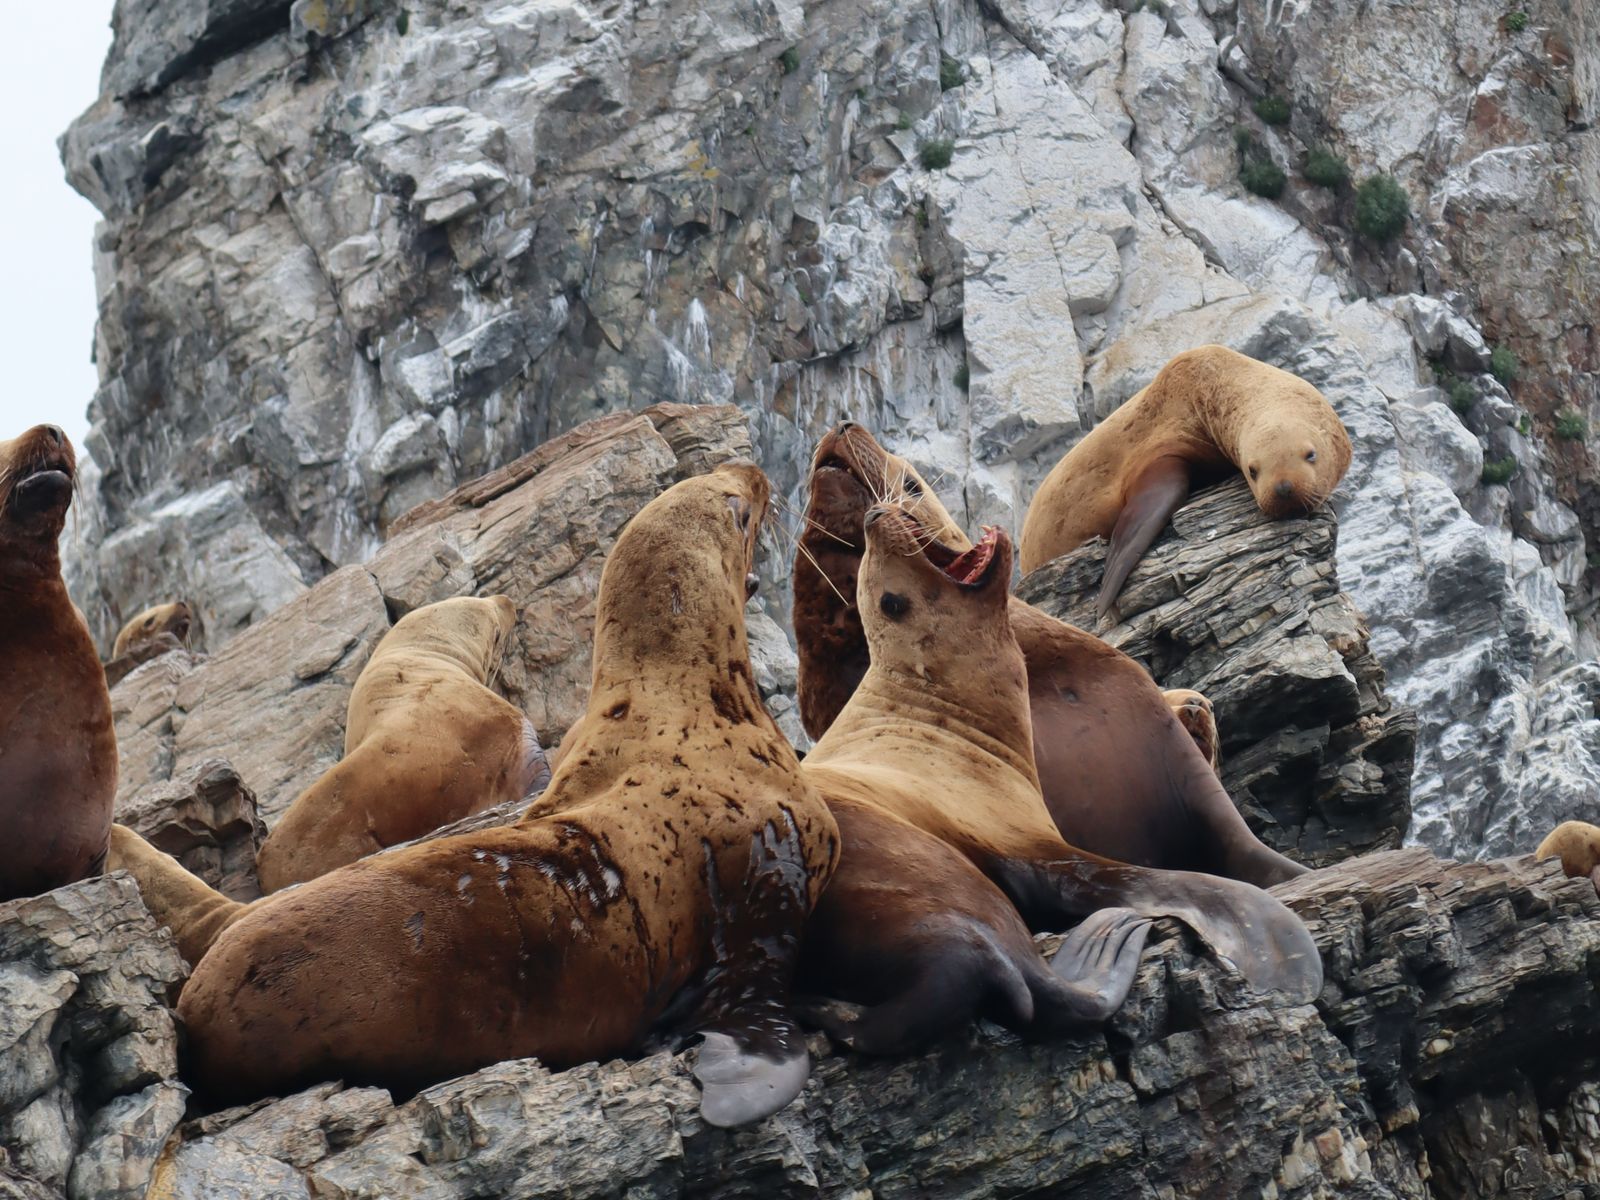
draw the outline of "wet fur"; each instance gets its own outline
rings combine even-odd
[[[768,489],[758,469],[731,465],[671,488],[633,519],[608,558],[600,585],[592,694],[583,729],[544,794],[516,825],[394,849],[260,901],[224,931],[198,966],[179,1003],[190,1036],[185,1078],[217,1102],[284,1093],[310,1081],[335,1078],[407,1090],[508,1058],[534,1055],[553,1068],[635,1052],[650,1038],[706,1035],[703,1114],[716,1124],[750,1121],[784,1104],[805,1079],[805,1049],[788,1011],[788,993],[803,921],[838,858],[837,827],[762,705],[751,675],[743,622],[744,586]]]

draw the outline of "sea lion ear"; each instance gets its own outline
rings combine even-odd
[[[728,506],[732,512],[737,526],[741,532],[748,532],[751,515],[751,506],[745,498],[739,495],[728,495],[726,499]]]

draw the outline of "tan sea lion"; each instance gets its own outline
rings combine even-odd
[[[517,622],[516,608],[507,596],[459,597],[424,606],[402,617],[382,638],[353,687],[348,707],[344,757],[297,798],[276,825],[256,856],[263,893],[308,880],[387,847],[417,838],[442,825],[542,788],[550,776],[534,727],[522,712],[488,688]]]
[[[1574,878],[1589,877],[1600,893],[1600,827],[1581,821],[1566,821],[1557,826],[1541,843],[1534,855],[1540,859],[1559,857],[1565,874]]]
[[[1351,464],[1351,441],[1336,413],[1317,389],[1294,375],[1218,345],[1208,345],[1177,355],[1143,388],[1084,437],[1048,474],[1029,507],[1020,539],[1020,568],[1027,574],[1098,535],[1110,541],[1099,601],[1100,615],[1108,613],[1129,573],[1195,486],[1221,479],[1231,467],[1243,471],[1263,512],[1273,519],[1310,512],[1326,501]]]
[[[1192,689],[1166,689],[1162,694],[1178,721],[1189,734],[1212,770],[1220,775],[1220,738],[1212,702],[1202,693]]]
[[[1305,869],[1259,842],[1155,683],[1137,662],[1104,642],[1011,596],[1009,620],[1027,662],[1035,760],[1047,808],[1065,840],[1087,851],[1133,865],[1218,874],[1264,887],[1305,873]],[[911,465],[882,449],[864,428],[848,422],[823,437],[814,456],[806,521],[794,566],[794,622],[799,663],[798,701],[804,726],[813,739],[823,735],[866,674],[869,654],[855,598],[866,511],[881,497],[900,498],[921,524],[954,549],[970,549],[971,543]]]
[[[76,473],[75,451],[62,429],[42,424],[9,441],[0,441],[0,901],[38,894],[96,874],[107,850],[117,779],[117,750],[106,680],[88,628],[69,598],[61,573],[58,542],[73,495]]]
[[[1064,928],[1075,919],[1105,908],[1131,909],[1145,917],[1168,915],[1185,922],[1257,988],[1281,992],[1297,1003],[1314,998],[1321,986],[1321,961],[1308,931],[1284,905],[1258,888],[1209,875],[1142,869],[1084,853],[1062,839],[1045,807],[1035,772],[1027,665],[1012,630],[1007,590],[1013,554],[1010,538],[995,528],[965,551],[944,545],[904,508],[878,506],[865,519],[866,551],[859,570],[858,601],[872,662],[848,703],[808,755],[801,769],[833,807],[845,802],[891,814],[956,850],[1010,898],[1025,921],[1035,930]],[[935,1008],[945,1001],[943,978],[923,989],[914,971],[906,985],[922,993],[892,998],[895,1008]],[[1112,930],[1092,932],[1098,940],[1120,940],[1138,921],[1120,914]]]
[[[749,661],[744,622],[745,584],[768,495],[766,478],[751,464],[731,464],[674,486],[644,508],[623,530],[602,571],[595,633],[593,683],[584,731],[540,799],[517,824],[425,842],[381,853],[259,901],[224,930],[198,964],[178,1004],[190,1038],[184,1078],[217,1102],[282,1093],[312,1081],[339,1078],[406,1091],[508,1058],[535,1056],[551,1068],[638,1052],[650,1039],[704,1035],[697,1064],[704,1119],[718,1125],[742,1124],[776,1110],[800,1091],[809,1070],[804,1042],[787,1009],[802,924],[838,857],[837,827],[758,697]]]
[[[186,602],[178,601],[151,607],[138,614],[125,624],[115,639],[112,658],[118,658],[164,634],[170,634],[180,643],[186,642],[192,623],[192,613]]]

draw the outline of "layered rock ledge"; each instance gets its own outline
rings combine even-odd
[[[513,1061],[436,1086],[400,1103],[383,1090],[324,1085],[281,1099],[182,1122],[172,1021],[155,999],[176,975],[170,938],[155,931],[119,875],[0,909],[0,979],[59,977],[0,1012],[7,1089],[0,1095],[0,1142],[7,1150],[0,1196],[83,1200],[140,1195],[151,1171],[156,1196],[432,1200],[498,1195],[588,1197],[1082,1196],[1105,1200],[1239,1196],[1405,1198],[1592,1196],[1600,1185],[1600,999],[1600,901],[1588,881],[1564,879],[1555,863],[1451,864],[1410,849],[1356,858],[1280,889],[1315,934],[1328,977],[1317,1004],[1269,1008],[1171,922],[1160,922],[1127,1003],[1104,1031],[1030,1043],[983,1024],[904,1060],[872,1060],[835,1052],[815,1034],[813,1077],[798,1102],[754,1128],[727,1133],[701,1124],[687,1054],[548,1072],[532,1061]],[[42,1102],[53,1117],[88,1103],[91,1116],[45,1137],[28,1115]],[[42,1101],[10,1084],[20,1077],[50,1078]],[[139,1055],[114,1053],[132,1038]]]
[[[1328,508],[1303,519],[1273,521],[1263,516],[1241,478],[1207,490],[1182,507],[1133,572],[1119,597],[1114,624],[1098,629],[1095,609],[1107,544],[1098,538],[1027,576],[1017,593],[1058,618],[1090,630],[1142,663],[1163,688],[1196,688],[1213,700],[1222,739],[1222,781],[1262,840],[1308,865],[1321,865],[1366,851],[1399,847],[1410,823],[1410,788],[1417,727],[1416,713],[1390,700],[1361,615],[1340,588],[1335,562],[1338,521]]]

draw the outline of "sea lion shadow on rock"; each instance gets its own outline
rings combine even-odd
[[[0,901],[39,894],[97,874],[107,851],[118,772],[118,755],[106,678],[84,619],[69,597],[61,572],[58,544],[76,487],[76,456],[69,438],[55,425],[39,425],[8,441],[0,441],[0,764]]]
[[[825,1025],[862,1050],[892,1051],[982,1010],[1026,1029],[1043,1001],[1051,1020],[1104,1020],[1126,994],[1152,916],[1175,916],[1189,926],[1257,990],[1303,1004],[1321,991],[1321,959],[1303,923],[1279,901],[1254,886],[1213,876],[1135,867],[1082,852],[1061,839],[1043,803],[1034,764],[1027,668],[1009,616],[1010,539],[996,529],[965,551],[942,543],[904,507],[876,507],[867,513],[856,595],[870,654],[869,670],[801,767],[834,809],[845,842],[840,867],[813,920],[807,988],[874,1006],[846,1022],[817,1011]],[[1078,994],[1042,991],[1028,930],[1060,930],[1085,917],[1056,958],[1054,976]],[[894,833],[883,836],[857,819],[858,812]],[[927,836],[921,844],[900,826]]]
[[[645,507],[622,532],[601,574],[592,687],[584,727],[545,792],[515,824],[390,849],[232,911],[178,1000],[189,1033],[183,1077],[209,1103],[235,1103],[333,1078],[408,1092],[506,1059],[534,1056],[553,1069],[637,1053],[651,1042],[705,1038],[697,1067],[708,1124],[754,1121],[791,1101],[808,1076],[808,1054],[788,998],[804,920],[838,859],[838,829],[758,697],[742,624],[745,588],[769,486],[753,464],[733,464],[676,485]],[[203,914],[205,895],[183,901]]]

